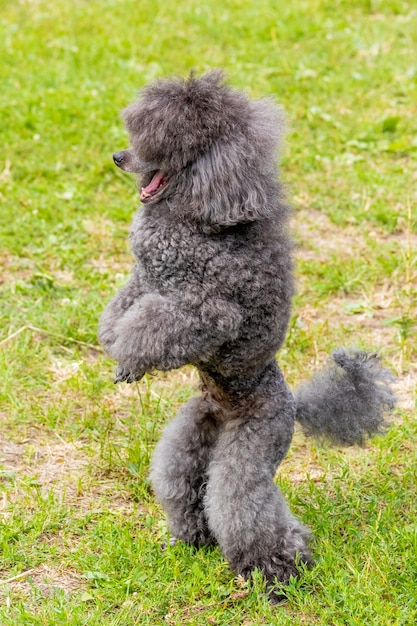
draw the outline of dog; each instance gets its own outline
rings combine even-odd
[[[227,84],[221,71],[212,71],[202,76],[158,80],[142,89],[139,100],[122,111],[132,147],[114,154],[114,163],[123,170],[138,174],[142,207],[134,217],[129,237],[135,261],[130,279],[107,306],[100,320],[99,338],[106,351],[118,364],[115,383],[138,381],[147,373],[172,370],[191,363],[197,369],[201,382],[201,393],[187,402],[164,431],[153,456],[150,475],[155,494],[167,514],[171,535],[192,545],[218,544],[234,572],[248,579],[256,568],[262,572],[272,601],[281,599],[281,586],[298,574],[300,564],[311,564],[310,531],[291,513],[273,478],[290,445],[296,419],[308,434],[342,445],[360,444],[385,428],[384,413],[394,407],[393,378],[376,354],[341,348],[334,351],[331,363],[292,393],[287,386],[275,357],[286,336],[294,290],[291,236],[289,230],[290,210],[277,175],[276,154],[286,129],[282,112],[270,99],[252,100]]]

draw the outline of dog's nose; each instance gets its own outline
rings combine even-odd
[[[114,163],[119,167],[121,167],[123,163],[124,159],[124,155],[125,156],[123,151],[115,153],[114,152],[113,157]]]

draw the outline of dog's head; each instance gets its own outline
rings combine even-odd
[[[141,174],[141,201],[150,204],[169,196],[177,197],[173,203],[184,216],[213,225],[231,225],[239,222],[257,219],[272,211],[270,194],[276,193],[275,149],[283,130],[283,122],[279,109],[269,100],[251,101],[242,93],[224,84],[222,71],[212,71],[199,78],[192,75],[187,79],[168,79],[156,81],[143,89],[139,100],[125,109],[122,114],[131,140],[131,149],[114,154],[115,164],[127,171]]]

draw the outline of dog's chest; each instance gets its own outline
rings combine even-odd
[[[132,250],[136,258],[142,274],[149,286],[160,288],[178,288],[183,284],[198,283],[203,280],[206,265],[215,254],[213,247],[207,239],[199,233],[192,230],[189,225],[172,221],[166,218],[158,220],[156,216],[150,218],[144,214],[140,213],[135,218],[130,235]]]

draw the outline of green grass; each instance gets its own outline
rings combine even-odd
[[[391,0],[326,0],[177,2],[97,0],[5,1],[0,12],[2,51],[0,103],[1,332],[0,339],[0,623],[6,625],[246,625],[414,625],[417,620],[417,428],[416,412],[417,310],[417,115],[417,11],[414,3]],[[287,109],[290,125],[281,168],[294,206],[298,290],[290,332],[279,358],[291,386],[302,380],[338,345],[358,345],[380,350],[398,377],[399,408],[390,431],[363,450],[322,449],[298,434],[276,478],[293,509],[313,531],[316,566],[290,585],[286,604],[270,607],[258,576],[249,584],[235,578],[217,549],[195,550],[182,544],[163,551],[158,546],[168,537],[164,517],[146,481],[150,456],[164,424],[195,391],[196,379],[191,368],[145,380],[135,387],[112,386],[113,364],[96,345],[97,322],[105,304],[125,280],[132,262],[126,237],[138,199],[133,179],[114,168],[110,154],[128,144],[119,112],[150,79],[174,73],[184,75],[224,66],[232,84],[254,97],[272,95]]]

